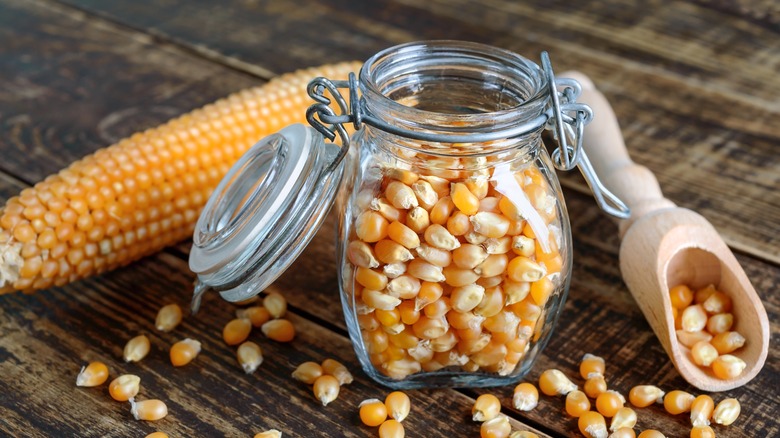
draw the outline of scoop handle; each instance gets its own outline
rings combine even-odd
[[[567,72],[559,76],[576,79],[582,86],[582,93],[577,102],[588,104],[592,109],[595,116],[584,132],[583,146],[597,173],[605,186],[627,204],[631,210],[631,217],[621,222],[621,236],[632,222],[646,214],[657,210],[675,207],[674,203],[664,198],[657,180],[649,169],[633,162],[628,153],[615,113],[604,95],[596,89],[591,80],[585,75],[579,72]]]

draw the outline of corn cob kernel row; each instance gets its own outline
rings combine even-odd
[[[8,200],[0,212],[0,294],[16,290],[29,291],[61,285],[124,265],[191,236],[195,222],[209,195],[235,161],[258,140],[292,123],[305,122],[305,111],[311,102],[306,92],[306,84],[317,75],[342,80],[360,67],[359,63],[347,62],[302,70],[281,76],[262,86],[241,91],[172,120],[158,127],[141,132],[83,158]]]

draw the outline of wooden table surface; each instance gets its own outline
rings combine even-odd
[[[85,154],[242,88],[262,84],[278,74],[318,64],[365,58],[386,47],[407,41],[444,38],[486,42],[537,60],[541,50],[550,51],[556,70],[578,69],[591,76],[615,106],[632,158],[655,172],[668,199],[704,214],[728,242],[764,301],[771,323],[770,355],[762,372],[747,385],[712,397],[737,397],[743,413],[732,427],[715,426],[717,437],[780,437],[780,354],[776,348],[780,324],[780,89],[780,7],[772,0],[635,1],[387,0],[203,1],[1,0],[0,5],[0,202]],[[203,313],[190,317],[172,334],[153,330],[155,311],[168,302],[189,303],[194,275],[187,269],[187,242],[100,277],[28,295],[0,295],[0,433],[9,436],[90,436],[139,437],[158,429],[173,437],[248,436],[272,426],[291,436],[377,436],[377,430],[360,425],[356,407],[362,399],[385,396],[389,390],[372,382],[361,372],[347,336],[337,292],[333,213],[308,250],[271,288],[286,295],[299,336],[291,344],[276,344],[253,332],[252,337],[264,348],[265,362],[254,375],[244,375],[219,334],[236,307],[213,296],[206,299]],[[574,272],[564,312],[553,338],[527,379],[535,382],[542,370],[555,367],[574,377],[583,353],[606,357],[608,385],[626,394],[633,385],[650,383],[699,394],[677,374],[622,281],[619,270],[617,226],[597,209],[581,178],[562,174],[574,235]],[[408,437],[479,436],[479,427],[468,418],[477,390],[409,390],[414,408],[405,424]],[[104,388],[80,389],[73,384],[79,368],[89,360],[105,360],[114,375],[130,371],[142,377],[144,397],[165,399],[171,414],[157,424],[133,421],[127,405],[111,401]],[[290,373],[298,363],[327,357],[344,361],[357,377],[330,406],[322,407],[313,399],[309,387],[291,380]],[[537,430],[540,436],[578,436],[576,420],[564,415],[562,399],[543,396],[537,409],[527,413],[511,409],[512,387],[489,389],[500,398],[515,427]],[[667,415],[660,406],[638,409],[639,429],[657,428],[670,437],[689,436],[688,417]],[[174,370],[167,361],[167,347],[185,336],[202,340],[205,350],[190,366]],[[120,361],[123,344],[137,333],[148,333],[152,343],[151,356],[136,365]]]

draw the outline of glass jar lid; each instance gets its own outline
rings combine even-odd
[[[195,227],[189,261],[190,269],[198,275],[196,295],[207,289],[217,290],[227,301],[241,301],[259,293],[283,273],[308,244],[321,225],[332,205],[342,178],[343,166],[339,165],[344,154],[339,146],[325,140],[322,134],[301,124],[294,124],[263,139],[250,148],[228,172],[210,197]]]

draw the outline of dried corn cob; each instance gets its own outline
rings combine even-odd
[[[346,79],[348,73],[359,70],[360,63],[348,62],[303,70],[281,76],[260,87],[244,90],[154,128],[134,135],[75,162],[65,169],[8,200],[0,212],[0,294],[16,290],[30,291],[60,285],[124,265],[189,237],[200,212],[211,192],[234,162],[258,140],[292,123],[305,122],[305,112],[311,102],[306,93],[306,84],[315,77],[323,76],[336,80]]]

